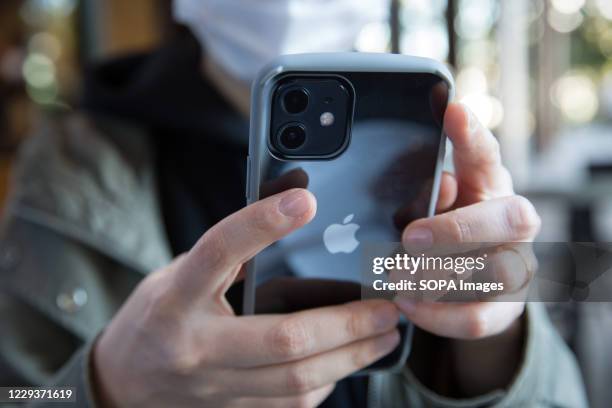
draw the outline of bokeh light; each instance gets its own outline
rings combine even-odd
[[[23,76],[27,84],[36,88],[43,88],[51,86],[55,81],[55,67],[51,59],[44,55],[37,53],[32,53],[26,57],[23,67]]]
[[[446,28],[440,24],[435,25],[423,26],[411,31],[406,31],[401,37],[401,46],[400,53],[405,54],[431,58],[438,60],[446,60],[449,51],[448,38]]]
[[[499,14],[497,3],[493,0],[461,0],[459,8],[459,12],[455,21],[457,34],[461,37],[467,39],[479,39],[487,36],[496,22]]]
[[[594,82],[588,75],[580,73],[568,73],[557,80],[553,86],[551,94],[552,103],[559,108],[565,119],[574,123],[584,123],[592,121],[598,112],[599,108],[598,92]]]
[[[488,90],[487,78],[483,70],[476,67],[468,67],[459,72],[456,78],[457,93],[460,97],[466,95],[475,93],[478,94],[485,94]]]
[[[77,0],[29,0],[37,7],[50,13],[54,13],[62,15],[67,15],[73,12],[76,6]]]
[[[612,20],[612,1],[608,0],[595,0],[595,4],[602,16],[609,20]]]
[[[400,36],[400,52],[404,54],[433,58],[439,60],[445,60],[448,56],[449,51],[448,34],[445,20],[444,19],[447,2],[444,0],[403,0],[400,17],[402,32]]]
[[[491,129],[494,129],[502,123],[504,116],[504,109],[502,103],[496,98],[490,95],[484,94],[471,94],[462,98],[461,101],[471,109],[482,124]]]
[[[57,61],[61,55],[62,50],[62,46],[60,40],[55,36],[49,33],[45,32],[40,32],[33,35],[30,39],[28,43],[28,51],[32,53],[42,54],[54,61]]]
[[[355,47],[357,51],[364,52],[386,52],[389,50],[390,38],[390,29],[388,25],[383,22],[377,22],[369,24],[363,28],[358,37]]]
[[[561,13],[568,14],[572,14],[580,11],[584,6],[586,2],[585,0],[551,0],[551,4],[553,7],[553,9]]]
[[[559,32],[564,33],[569,33],[577,29],[584,22],[584,18],[580,11],[569,13],[561,12],[554,8],[551,8],[548,12],[547,16],[548,22],[552,28]]]

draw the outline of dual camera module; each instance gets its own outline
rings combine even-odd
[[[306,141],[306,130],[304,125],[300,123],[290,123],[281,129],[279,136],[279,141],[281,145],[290,150],[294,150],[298,149],[304,145]],[[282,104],[286,112],[293,115],[297,115],[302,113],[307,109],[309,101],[308,91],[302,87],[297,89],[291,89],[286,92],[282,98]]]
[[[286,159],[305,158],[313,159],[322,158],[328,158],[338,153],[347,145],[352,117],[353,96],[350,85],[343,79],[335,77],[291,77],[285,78],[279,82],[273,97],[270,143],[270,147],[276,155]]]

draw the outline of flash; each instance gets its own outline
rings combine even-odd
[[[332,126],[335,122],[335,117],[333,113],[329,112],[326,112],[322,114],[320,118],[320,122],[322,127],[328,127]]]

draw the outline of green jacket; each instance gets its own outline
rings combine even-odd
[[[140,130],[106,118],[94,120],[75,114],[46,119],[23,147],[14,173],[11,196],[6,211],[0,238],[0,385],[54,384],[77,387],[78,407],[95,406],[90,385],[89,353],[92,342],[113,316],[128,295],[146,274],[167,264],[172,257],[162,221],[156,189],[152,150],[146,134]],[[528,305],[528,335],[522,368],[511,388],[467,401],[448,400],[431,393],[407,372],[400,375],[377,375],[371,382],[380,397],[377,405],[423,407],[502,406],[587,407],[581,376],[574,357],[550,322],[542,305]],[[609,381],[612,364],[603,371],[592,361],[584,364],[586,379],[595,372]],[[590,343],[588,339],[575,339],[589,332],[581,330],[574,333],[574,344]],[[558,322],[566,328],[576,325],[574,313],[570,324],[566,315]],[[608,398],[612,390],[594,390]],[[611,350],[601,347],[607,353],[602,358],[610,361]],[[605,316],[612,315],[609,307]]]

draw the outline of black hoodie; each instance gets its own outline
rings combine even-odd
[[[248,120],[235,111],[206,80],[201,69],[202,58],[199,44],[192,36],[185,36],[150,54],[129,56],[103,63],[86,71],[82,108],[90,112],[108,115],[133,123],[148,130],[156,151],[158,177],[163,215],[173,252],[177,255],[190,249],[205,230],[244,205],[245,167],[248,139]]]

